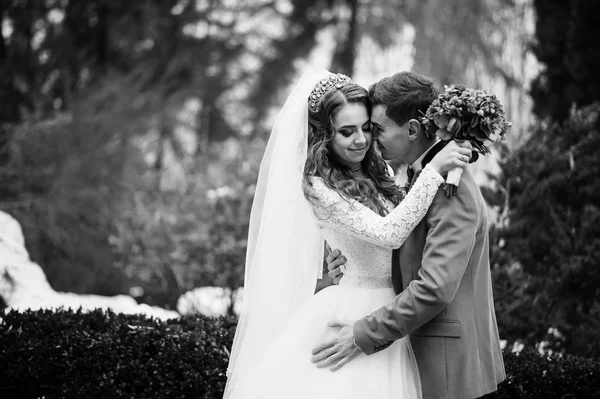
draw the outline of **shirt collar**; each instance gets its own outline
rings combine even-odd
[[[422,154],[411,166],[414,172],[417,172],[423,169],[422,162],[426,155],[431,151],[434,146],[438,144],[441,141],[438,137],[435,142],[424,152]]]

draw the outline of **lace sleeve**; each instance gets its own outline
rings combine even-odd
[[[403,201],[391,212],[387,216],[383,217],[357,201],[343,198],[340,194],[326,186],[321,179],[314,179],[310,194],[315,200],[311,205],[318,224],[323,227],[327,226],[344,231],[354,236],[377,245],[393,248],[401,246],[416,225],[422,220],[433,200],[443,179],[429,164],[423,169],[412,188]]]

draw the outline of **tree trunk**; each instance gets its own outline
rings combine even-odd
[[[247,101],[251,104],[256,104],[256,112],[252,121],[248,121],[254,126],[259,126],[277,93],[278,89],[285,86],[290,77],[294,72],[293,61],[299,57],[307,56],[309,52],[315,45],[317,32],[336,20],[328,20],[318,19],[311,17],[315,12],[315,8],[321,8],[317,11],[322,12],[333,7],[332,2],[322,2],[318,0],[308,0],[304,2],[295,3],[293,11],[288,18],[288,23],[291,28],[302,27],[302,29],[295,30],[299,33],[292,33],[281,39],[273,42],[275,56],[265,62],[258,78],[253,93]]]
[[[103,75],[107,72],[107,68],[109,61],[109,25],[108,20],[110,13],[109,7],[105,2],[101,2],[98,6],[97,12],[98,22],[97,29],[96,52],[96,57],[100,74]]]
[[[358,0],[346,0],[347,5],[350,9],[351,13],[347,28],[346,37],[341,46],[337,47],[334,54],[332,62],[331,71],[339,73],[343,73],[351,77],[354,73],[354,68],[358,36],[358,28],[357,17],[359,4]]]
[[[0,134],[0,170],[10,163],[11,157],[10,145],[12,138],[12,130],[8,124],[18,123],[20,119],[19,105],[21,101],[21,97],[14,86],[14,66],[10,59],[7,45],[4,36],[0,33]],[[3,187],[0,191],[0,198],[10,197],[14,194],[10,189],[9,181],[12,180],[13,176],[2,175]],[[8,9],[5,0],[0,3],[0,26]]]
[[[14,89],[14,77],[13,73],[14,67],[14,60],[9,59],[8,47],[5,40],[4,36],[0,34],[0,104],[3,104],[0,108],[0,127],[3,122],[16,123],[20,121],[19,105],[20,101],[19,93]],[[0,2],[0,22],[4,19],[7,8],[6,1]],[[0,152],[4,141],[2,136],[0,136]]]

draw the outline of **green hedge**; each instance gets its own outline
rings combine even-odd
[[[19,313],[12,311],[4,315],[0,331],[0,398],[203,398],[221,398],[226,381],[227,353],[232,341],[236,322],[235,318],[215,319],[200,317],[185,317],[164,322],[140,316],[98,311],[87,313],[68,311],[40,311]]]
[[[206,398],[214,399],[221,398],[226,379],[225,375],[228,353],[235,329],[236,319],[230,318],[185,317],[164,322],[140,316],[115,314],[111,312],[37,311],[18,312],[12,311],[4,315],[0,327],[0,398]],[[596,398],[600,390],[600,363],[585,359],[568,356],[541,357],[534,349],[526,348],[518,356],[506,350],[504,355],[508,376],[499,391],[485,398],[545,398]]]
[[[503,353],[507,375],[506,381],[501,384],[498,391],[485,397],[487,399],[505,399],[524,398],[547,399],[588,399],[600,397],[600,362],[578,357],[566,355],[541,356],[534,348],[526,347],[517,355],[506,349]]]

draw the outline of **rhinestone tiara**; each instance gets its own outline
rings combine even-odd
[[[323,79],[316,84],[311,93],[308,99],[309,105],[311,109],[315,112],[319,110],[320,100],[326,93],[335,88],[340,89],[345,83],[352,83],[352,80],[347,76],[343,74],[337,73],[339,74],[333,74],[328,77]]]

